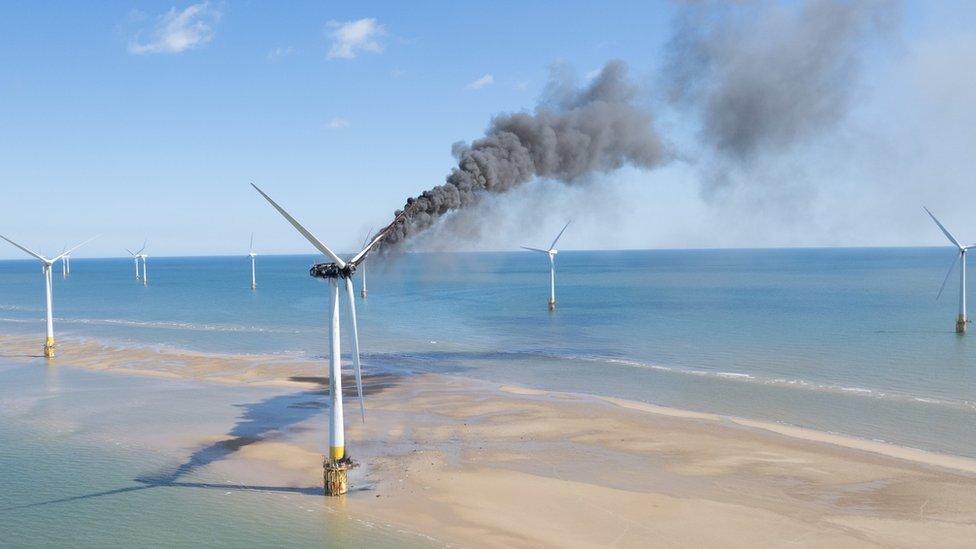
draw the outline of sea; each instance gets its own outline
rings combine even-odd
[[[610,396],[686,409],[782,423],[939,452],[976,458],[976,334],[955,334],[959,273],[951,277],[940,300],[935,297],[955,253],[949,247],[610,251],[561,251],[556,258],[556,311],[548,311],[549,273],[546,257],[526,252],[468,253],[416,253],[370,257],[365,264],[369,296],[360,298],[361,272],[354,279],[364,368],[367,372],[438,373],[543,389]],[[308,276],[316,256],[258,256],[256,290],[250,290],[250,260],[244,257],[150,257],[148,286],[135,281],[132,259],[73,259],[68,279],[54,268],[55,328],[62,346],[73,338],[95,339],[112,345],[228,353],[253,353],[324,359],[327,349],[328,284]],[[49,395],[43,369],[8,366],[0,370],[0,510],[40,499],[28,494],[47,469],[68,477],[85,460],[117,460],[132,467],[100,465],[120,478],[135,479],[139,460],[98,455],[99,449],[71,446],[25,420],[3,419],[25,390],[54,410],[48,421],[82,420],[111,400],[112,386],[126,394],[155,394],[144,406],[160,405],[173,415],[171,400],[184,398],[195,415],[239,413],[229,404],[253,387],[216,387],[150,379],[136,381],[62,369],[59,380],[69,395]],[[35,261],[0,261],[0,333],[36,334],[40,351],[44,334],[44,280]],[[90,429],[124,432],[124,418],[113,417]],[[194,490],[200,509],[212,511],[213,490]],[[255,528],[244,503],[239,528]],[[368,531],[380,546],[394,532]],[[78,509],[79,521],[100,507]],[[164,486],[132,495],[175,490]],[[209,402],[192,394],[215,393]],[[313,538],[325,520],[307,534]],[[54,505],[78,506],[78,500]]]

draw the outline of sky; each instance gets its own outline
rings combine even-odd
[[[975,241],[976,98],[976,5],[968,2],[892,2],[890,29],[860,51],[842,112],[822,130],[737,169],[737,185],[716,193],[710,183],[700,117],[667,100],[668,52],[684,4],[669,2],[354,2],[148,2],[50,3],[9,0],[0,4],[0,233],[49,255],[93,234],[102,235],[75,257],[113,257],[147,240],[153,256],[245,254],[252,231],[257,253],[307,253],[310,246],[248,186],[253,180],[335,249],[354,251],[369,230],[387,223],[408,197],[441,183],[455,163],[451,144],[482,137],[494,114],[533,110],[544,93],[553,67],[574,71],[583,86],[608,60],[623,59],[657,130],[672,149],[672,159],[652,171],[630,167],[572,182],[534,180],[506,195],[490,197],[479,208],[478,222],[491,227],[477,240],[449,239],[425,247],[497,251],[547,243],[569,218],[575,221],[561,242],[566,249],[945,245],[945,240],[920,208],[926,203],[961,240]],[[0,245],[0,259],[23,258],[19,249]],[[802,9],[803,2],[774,2],[786,14]]]

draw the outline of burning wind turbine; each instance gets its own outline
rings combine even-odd
[[[54,350],[55,346],[53,326],[53,315],[52,311],[53,303],[53,291],[52,268],[53,264],[59,260],[63,260],[66,255],[98,237],[93,237],[51,259],[42,256],[0,234],[0,237],[16,247],[39,260],[42,265],[42,271],[45,277],[46,299],[46,326],[47,330],[44,348],[44,356],[52,359],[55,355]]]
[[[347,491],[346,471],[354,465],[345,449],[341,370],[339,297],[341,284],[345,286],[352,333],[353,351],[352,356],[357,390],[362,418],[365,422],[365,411],[362,390],[361,368],[354,294],[352,279],[357,268],[365,259],[367,255],[397,222],[402,221],[400,216],[368,242],[364,248],[346,261],[337,255],[252,182],[253,187],[305,238],[332,262],[315,264],[310,271],[310,276],[329,280],[330,312],[329,337],[330,347],[329,370],[330,420],[329,425],[329,454],[324,463],[325,473],[325,487],[327,495],[341,495]]]
[[[548,304],[549,311],[555,310],[556,303],[555,294],[555,256],[559,253],[555,246],[558,241],[571,222],[570,220],[558,234],[548,249],[543,249],[521,246],[524,249],[531,251],[543,253],[547,254],[549,262],[550,272],[550,294]]]
[[[958,253],[946,275],[938,294],[937,299],[941,296],[948,280],[957,263],[961,263],[960,270],[959,307],[956,323],[956,332],[962,334],[966,332],[968,321],[966,309],[966,254],[969,249],[976,247],[976,243],[965,246],[961,245],[958,241],[927,208],[923,207],[928,214],[937,225],[950,242],[958,248]]]

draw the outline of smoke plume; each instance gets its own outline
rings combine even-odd
[[[469,144],[458,143],[452,148],[458,164],[446,178],[446,182],[407,200],[404,219],[389,232],[383,242],[384,247],[397,244],[435,224],[444,214],[473,205],[486,193],[503,193],[535,178],[550,178],[572,183],[594,173],[609,172],[626,165],[649,168],[659,164],[665,157],[661,141],[654,131],[651,114],[636,104],[637,88],[627,80],[625,63],[613,60],[586,86],[578,87],[565,75],[555,71],[544,98],[534,111],[498,115],[492,119],[485,136]]]
[[[664,84],[669,102],[687,114],[696,115],[700,124],[699,143],[705,154],[706,171],[711,172],[705,185],[722,186],[729,168],[748,168],[767,155],[781,154],[833,131],[847,115],[856,91],[863,57],[874,40],[886,34],[898,14],[895,3],[885,0],[807,0],[798,7],[769,2],[745,3],[692,2],[683,6],[666,50]]]

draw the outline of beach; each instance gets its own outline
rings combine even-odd
[[[526,388],[443,374],[366,376],[366,422],[360,421],[356,400],[347,400],[347,448],[359,465],[350,475],[351,493],[337,500],[321,496],[325,398],[321,362],[284,357],[111,347],[94,340],[66,340],[51,366],[36,358],[36,338],[8,334],[0,338],[4,359],[25,367],[96,370],[110,376],[152,378],[160,384],[188,381],[222,387],[262,387],[280,399],[298,399],[286,409],[303,411],[299,418],[277,410],[255,420],[266,423],[260,431],[241,433],[212,420],[180,432],[178,446],[192,458],[219,449],[218,457],[196,464],[194,474],[210,475],[240,486],[279,487],[291,496],[341,511],[357,522],[408,534],[424,545],[477,546],[644,546],[648,544],[716,546],[850,546],[959,547],[969,545],[976,533],[976,460],[784,425],[664,407],[634,401]],[[153,438],[171,445],[177,433]],[[180,483],[179,469],[167,481]]]

